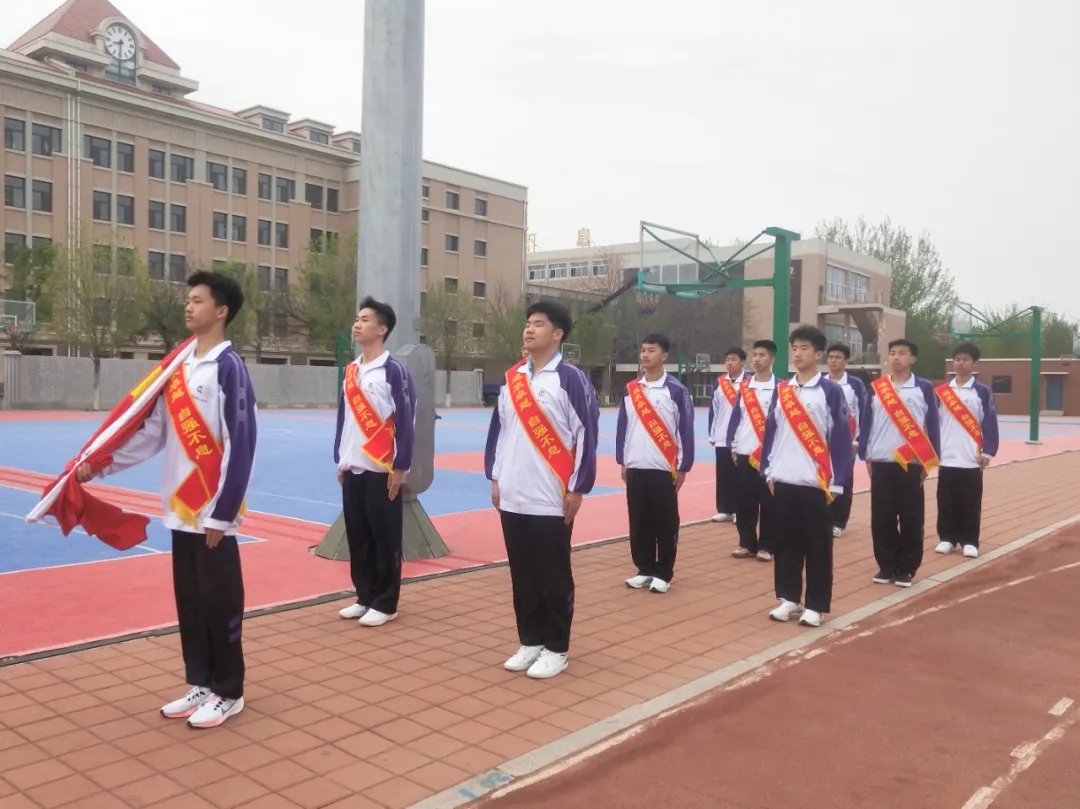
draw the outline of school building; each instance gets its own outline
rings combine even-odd
[[[984,358],[979,361],[976,379],[990,386],[994,394],[999,414],[1030,416],[1031,360],[1019,358]],[[1080,357],[1061,357],[1041,360],[1040,379],[1040,414],[1054,416],[1080,416]],[[951,358],[947,362],[947,373],[952,377],[951,362]]]

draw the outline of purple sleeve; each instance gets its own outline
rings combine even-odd
[[[628,395],[628,386],[624,386],[620,396],[619,406],[617,419],[616,442],[616,464],[622,466],[624,462],[625,443],[628,426],[628,416],[626,410],[626,399]]]
[[[995,457],[999,449],[999,425],[995,397],[990,388],[982,383],[976,382],[975,387],[977,394],[981,400],[983,413],[981,426],[983,438],[983,454]]]
[[[335,465],[340,464],[340,446],[342,438],[345,414],[345,409],[344,390],[342,389],[339,394],[336,422],[336,434],[334,443],[333,456]]]
[[[824,380],[826,400],[829,410],[832,428],[828,439],[833,485],[841,488],[845,487],[852,472],[853,459],[851,426],[846,398],[840,386]]]
[[[777,401],[779,397],[781,385],[786,383],[777,380],[776,388],[768,409],[762,445],[762,453],[759,473],[764,477],[769,464],[772,448],[778,427]]]
[[[859,425],[858,457],[865,460],[873,421],[873,403],[875,396],[873,386],[867,386],[865,392],[861,407]]]
[[[406,471],[412,466],[415,434],[415,392],[411,375],[401,363],[391,358],[385,365],[386,380],[394,403],[396,448],[393,466],[394,471]]]
[[[567,395],[570,406],[580,425],[575,431],[577,460],[574,482],[570,489],[573,493],[588,494],[594,486],[596,474],[599,410],[598,404],[590,384],[582,371],[567,363],[559,363],[557,370],[559,374],[561,386]]]
[[[926,433],[936,455],[940,458],[941,452],[940,413],[938,405],[938,398],[933,386],[928,380],[918,379],[917,383],[922,391],[927,404],[926,423]]]
[[[860,415],[865,408],[867,387],[863,381],[857,377],[853,377],[849,375],[849,382],[854,392]]]
[[[695,458],[694,413],[692,398],[687,388],[680,383],[675,383],[670,390],[678,409],[678,430],[680,446],[682,450],[682,458],[678,468],[679,472],[688,472],[692,468]]]
[[[734,447],[734,440],[742,415],[742,387],[740,386],[737,395],[736,401],[733,407],[727,431],[725,446],[729,448]]]
[[[496,452],[501,429],[500,408],[501,394],[497,400],[494,407],[487,435],[484,458],[485,464],[485,474],[488,480],[493,480],[493,473],[496,456]]]
[[[239,513],[244,500],[251,476],[256,447],[257,429],[254,409],[255,398],[247,371],[240,356],[234,351],[226,350],[218,360],[218,383],[221,390],[224,427],[224,432],[228,445],[228,462],[223,470],[216,504],[210,519],[228,523],[234,522]]]

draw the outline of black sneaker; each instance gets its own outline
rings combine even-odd
[[[872,581],[877,584],[892,584],[894,581],[894,576],[891,572],[881,568],[878,573],[874,576]]]
[[[913,582],[913,574],[897,574],[894,579],[893,583],[899,587],[911,587]]]

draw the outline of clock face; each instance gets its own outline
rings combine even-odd
[[[133,59],[136,51],[136,43],[133,33],[127,28],[117,23],[108,27],[105,32],[105,44],[107,52],[115,58],[122,61],[129,61]]]

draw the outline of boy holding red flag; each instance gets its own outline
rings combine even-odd
[[[931,383],[914,375],[911,369],[917,360],[918,345],[902,338],[889,342],[889,373],[873,381],[869,387],[860,425],[859,456],[866,461],[871,480],[871,528],[875,556],[879,567],[873,583],[910,587],[923,559],[925,522],[925,494],[923,485],[928,474],[939,465],[940,443],[940,424],[937,395]]]
[[[937,532],[940,540],[935,552],[947,554],[962,546],[964,556],[970,558],[978,557],[983,487],[983,472],[997,452],[999,443],[999,428],[994,395],[988,386],[975,380],[973,373],[980,356],[979,348],[974,343],[964,342],[956,346],[953,359],[954,379],[937,387],[941,422],[941,460],[937,490]]]
[[[164,523],[172,532],[173,578],[182,651],[190,692],[160,709],[166,718],[186,718],[192,728],[216,727],[242,711],[245,669],[241,638],[244,604],[244,589],[236,531],[243,517],[256,446],[256,402],[244,362],[225,338],[225,330],[243,306],[243,293],[235,280],[219,273],[195,272],[187,281],[189,289],[184,322],[195,338],[173,355],[179,366],[166,376],[155,371],[142,386],[155,383],[160,391],[137,427],[124,442],[89,461],[85,455],[75,471],[79,483],[128,469],[164,451],[163,490]]]
[[[670,350],[670,341],[663,334],[651,333],[642,340],[639,358],[644,376],[628,383],[623,393],[617,419],[616,456],[626,488],[631,556],[638,573],[625,581],[627,586],[636,589],[648,588],[655,593],[667,593],[672,579],[678,541],[679,523],[678,494],[694,461],[694,410],[690,393],[682,383],[666,373],[664,366]]]

